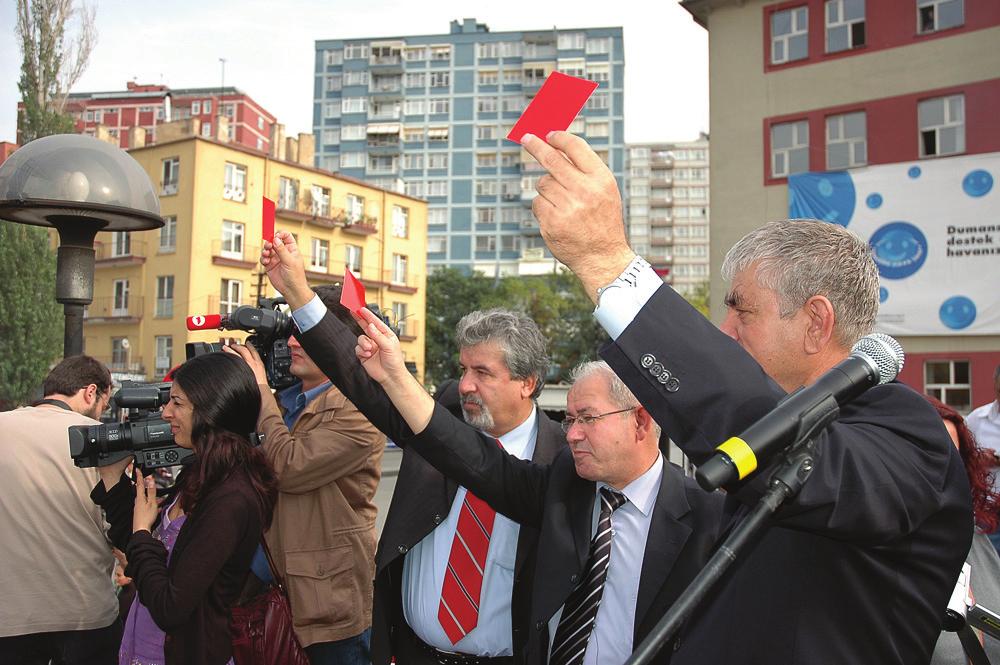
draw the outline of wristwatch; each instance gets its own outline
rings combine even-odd
[[[614,288],[625,287],[636,288],[640,274],[647,269],[650,268],[650,264],[640,256],[636,255],[622,273],[611,283],[603,287],[599,287],[596,292],[597,296],[599,302],[602,295],[607,291]]]

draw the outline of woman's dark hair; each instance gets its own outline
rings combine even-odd
[[[994,492],[992,485],[993,477],[991,470],[993,463],[991,453],[979,447],[972,433],[967,427],[963,418],[957,411],[933,397],[924,395],[936,409],[942,419],[954,425],[958,435],[958,448],[965,467],[972,495],[975,522],[984,533],[992,533],[997,531],[1000,506],[1000,495]]]
[[[255,431],[261,405],[260,392],[253,372],[242,358],[224,353],[210,353],[192,357],[173,372],[173,380],[185,394],[192,407],[192,443],[196,459],[185,473],[186,478],[180,491],[182,504],[187,511],[194,509],[204,496],[236,470],[241,469],[246,472],[258,498],[265,530],[270,524],[272,512],[277,496],[277,482],[274,470],[261,449],[250,442],[250,435]]]

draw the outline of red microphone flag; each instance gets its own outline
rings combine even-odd
[[[218,314],[209,314],[207,315],[198,315],[187,317],[186,322],[187,331],[192,331],[214,329],[219,329],[222,317]]]
[[[356,314],[366,306],[364,286],[360,283],[349,268],[345,268],[345,274],[340,303],[350,311]]]

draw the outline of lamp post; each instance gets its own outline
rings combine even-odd
[[[108,143],[84,135],[62,134],[37,139],[20,148],[0,166],[0,218],[18,223],[57,228],[60,240],[57,256],[56,300],[64,305],[64,356],[83,353],[83,308],[92,302],[95,260],[94,239],[98,231],[133,231],[163,227],[158,201],[149,178],[141,166],[123,150]]]

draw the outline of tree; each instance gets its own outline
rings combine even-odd
[[[687,301],[707,318],[710,318],[710,285],[707,280],[698,284],[684,296]]]
[[[9,410],[30,400],[52,363],[61,356],[62,311],[55,299],[55,262],[48,235],[44,229],[0,220],[0,284],[4,284],[4,291],[0,299],[0,410]]]
[[[448,268],[429,274],[427,281],[427,309],[425,363],[425,382],[429,385],[436,385],[445,380],[458,376],[458,350],[454,339],[455,328],[460,318],[470,311],[481,308],[493,286],[493,280],[487,278],[480,273],[466,274],[456,269]]]
[[[37,138],[60,133],[71,133],[74,128],[73,118],[65,111],[67,96],[84,71],[97,38],[94,8],[83,6],[74,10],[74,0],[17,0],[17,33],[23,57],[18,87],[22,97],[22,106],[18,115],[19,142],[23,145]],[[67,38],[67,25],[75,21],[76,38]]]

